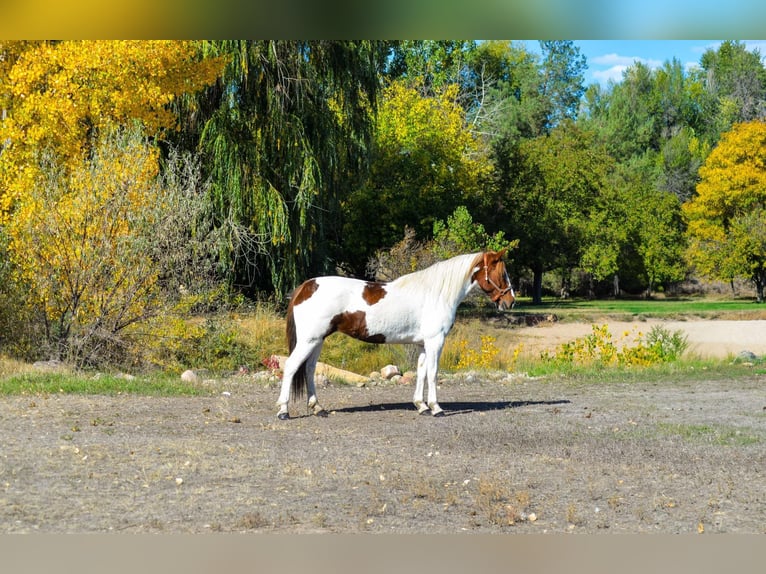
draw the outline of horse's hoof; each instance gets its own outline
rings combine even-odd
[[[430,410],[427,408],[423,408],[425,409],[420,409],[418,412],[419,415],[425,415],[430,414]]]
[[[287,420],[290,418],[288,413],[286,412],[279,412],[277,416],[278,420]]]
[[[324,409],[319,409],[319,410],[315,412],[315,414],[316,416],[325,418],[329,416],[329,412]]]
[[[442,410],[440,410],[436,412],[433,412],[433,417],[444,417],[445,415],[444,411]]]

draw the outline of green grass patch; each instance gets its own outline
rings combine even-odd
[[[555,314],[560,320],[579,321],[593,321],[599,318],[608,317],[613,319],[630,320],[653,317],[667,319],[703,318],[708,319],[757,319],[766,318],[766,306],[760,305],[753,300],[736,299],[730,300],[684,298],[642,299],[622,299],[600,300],[573,299],[569,300],[544,299],[542,305],[533,305],[530,298],[519,298],[513,312],[517,314]]]
[[[714,425],[697,424],[658,423],[657,428],[660,434],[679,437],[686,441],[695,443],[710,444],[720,446],[746,446],[759,443],[762,439],[759,435],[738,428]]]
[[[735,379],[760,374],[751,365],[716,359],[682,359],[676,361],[645,366],[564,365],[540,361],[520,362],[517,370],[534,377],[545,379],[567,380],[580,384],[651,383],[672,380],[675,384],[690,381]]]
[[[0,395],[51,394],[64,393],[68,394],[101,395],[133,394],[151,396],[189,396],[210,395],[211,391],[183,381],[176,375],[159,375],[134,378],[130,379],[113,375],[80,373],[81,374],[37,373],[26,372],[0,378]]]

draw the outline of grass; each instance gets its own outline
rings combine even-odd
[[[463,370],[524,372],[537,377],[565,377],[574,382],[599,383],[657,380],[669,377],[681,379],[708,378],[736,377],[766,372],[762,362],[750,365],[724,360],[707,360],[686,356],[679,360],[648,367],[607,367],[596,365],[564,365],[543,360],[534,351],[524,348],[523,334],[519,330],[491,324],[476,317],[483,314],[480,309],[472,316],[461,307],[461,313],[448,338],[441,357],[440,368],[443,374]],[[175,395],[183,396],[211,394],[211,390],[200,385],[181,381],[177,373],[152,373],[129,378],[123,376],[85,372],[42,372],[20,362],[0,357],[0,395],[49,393]],[[595,322],[615,319],[639,321],[651,317],[682,319],[696,317],[749,319],[766,317],[766,308],[744,300],[692,299],[569,301],[546,301],[542,306],[533,306],[523,298],[512,314],[555,314],[563,321]],[[366,344],[336,333],[326,340],[320,360],[339,368],[365,375],[391,362],[403,371],[416,369],[417,355],[415,346]],[[263,361],[274,354],[287,354],[284,330],[284,317],[265,305],[258,305],[251,312],[228,315],[226,326],[236,332],[237,347],[248,351],[242,357],[253,371],[263,368]],[[473,366],[465,364],[466,348],[482,363]],[[208,365],[188,365],[192,368],[200,368]]]
[[[151,396],[194,396],[211,394],[210,392],[199,385],[183,382],[177,375],[159,374],[128,379],[120,376],[89,373],[46,373],[22,372],[22,373],[0,376],[0,395],[30,395],[63,393],[70,394],[99,395],[133,394]]]
[[[731,300],[708,298],[677,298],[597,300],[575,299],[566,300],[552,299],[544,299],[542,305],[533,305],[530,298],[519,298],[513,312],[521,314],[555,314],[560,320],[579,321],[592,321],[605,318],[616,320],[638,320],[650,318],[675,319],[693,318],[716,319],[759,319],[766,318],[766,306],[757,304],[753,299],[739,299]]]
[[[662,434],[679,437],[686,441],[697,443],[710,444],[721,446],[746,446],[759,443],[762,439],[759,435],[751,433],[744,433],[738,428],[716,425],[660,423],[658,425],[658,431]]]

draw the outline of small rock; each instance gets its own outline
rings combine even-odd
[[[402,376],[397,374],[397,375],[392,376],[390,379],[392,383],[397,384],[400,382],[403,377]]]
[[[388,365],[383,367],[380,372],[381,376],[385,379],[390,379],[396,375],[402,375],[398,367],[394,365]]]
[[[326,387],[329,385],[330,381],[328,377],[324,374],[319,374],[315,376],[315,385],[318,386],[322,387]]]
[[[757,361],[757,356],[752,352],[748,350],[743,350],[738,354],[737,359],[741,361],[749,362],[751,363]]]
[[[185,370],[181,375],[181,380],[185,382],[197,384],[201,382],[201,378],[192,370]]]

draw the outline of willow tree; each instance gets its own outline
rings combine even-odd
[[[188,106],[184,118],[187,137],[197,138],[210,176],[217,217],[233,231],[221,257],[234,284],[248,294],[263,290],[284,293],[307,275],[328,271],[333,267],[340,241],[340,205],[366,168],[367,150],[379,85],[378,75],[386,48],[385,44],[367,41],[224,41],[204,43],[206,55],[226,56],[230,61],[219,81]]]

